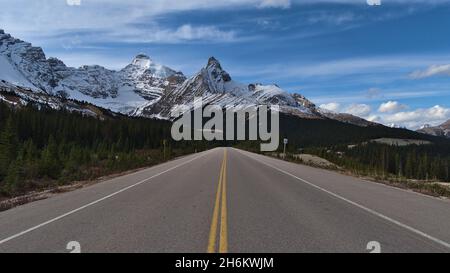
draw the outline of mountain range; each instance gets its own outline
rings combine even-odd
[[[65,108],[71,111],[82,111],[93,116],[95,113],[79,106],[78,102],[84,102],[122,114],[149,118],[170,119],[173,111],[181,106],[189,106],[192,110],[194,97],[202,97],[205,104],[216,104],[224,107],[237,106],[242,107],[260,105],[279,105],[282,113],[310,119],[331,119],[362,126],[377,126],[379,125],[351,115],[335,113],[321,109],[302,95],[288,93],[275,84],[267,85],[259,83],[244,84],[234,81],[228,72],[223,69],[219,61],[213,57],[209,58],[206,65],[196,74],[188,78],[183,73],[156,63],[148,55],[138,54],[128,65],[117,72],[98,65],[87,65],[76,68],[66,66],[62,61],[56,58],[47,58],[42,48],[34,46],[30,43],[15,38],[0,29],[0,90],[11,95],[0,94],[0,99],[15,104],[26,104],[30,102],[49,105],[57,109]],[[13,93],[16,99],[10,98]]]
[[[444,123],[438,126],[433,126],[435,127],[428,125],[424,125],[420,130],[419,128],[418,132],[435,136],[445,137],[450,138],[450,120],[449,120]]]

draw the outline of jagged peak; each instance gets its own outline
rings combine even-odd
[[[122,69],[121,72],[127,77],[131,76],[132,77],[138,77],[144,74],[149,75],[160,78],[168,78],[173,76],[180,77],[184,77],[183,73],[174,70],[169,67],[160,64],[155,62],[147,55],[143,53],[140,53],[133,59],[131,63]]]
[[[304,96],[298,93],[295,93],[291,94],[295,101],[300,105],[307,108],[315,111],[317,110],[317,106],[312,102],[309,100]]]
[[[228,82],[232,80],[230,75],[224,70],[223,69],[219,61],[214,57],[210,57],[208,60],[207,67],[206,65],[205,70],[214,78],[219,79],[219,78],[225,82]]]
[[[5,34],[4,30],[2,29],[0,29],[0,34]]]
[[[222,68],[220,62],[213,56],[208,59],[207,67],[214,67],[219,69],[222,70]]]

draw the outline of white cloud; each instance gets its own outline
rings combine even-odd
[[[351,93],[343,94],[339,94],[333,95],[333,101],[341,103],[358,103],[362,101],[366,101],[376,99],[376,100],[386,98],[384,97],[389,97],[389,99],[401,99],[422,98],[441,97],[450,95],[450,92],[446,86],[434,86],[432,87],[427,87],[427,89],[419,89],[411,91],[406,91],[399,89],[384,89],[382,94],[379,95],[379,97],[368,97],[366,92],[364,93],[358,92],[357,90]],[[310,100],[318,104],[327,104],[330,100],[330,95],[325,95],[321,96],[313,96],[309,97]],[[430,88],[434,91],[429,91]]]
[[[357,17],[354,13],[350,12],[338,12],[340,13],[325,12],[321,11],[323,12],[318,12],[307,18],[307,22],[311,24],[322,23],[326,23],[336,25],[340,25],[344,23],[351,22],[357,19]]]
[[[332,102],[320,105],[321,108],[332,111],[351,114],[366,119],[366,120],[383,124],[387,126],[397,126],[415,130],[426,124],[434,126],[440,125],[450,119],[450,108],[438,105],[428,108],[419,108],[409,111],[400,111],[411,107],[394,101],[389,101],[382,104],[378,111],[379,112],[374,112],[370,105],[364,104],[357,104],[343,105],[337,102]]]
[[[346,106],[342,106],[340,103],[336,102],[329,102],[331,103],[321,104],[319,107],[326,110],[338,113],[345,113],[350,114],[356,116],[362,117],[367,119],[370,116],[372,109],[369,105],[365,104],[351,104]]]
[[[382,113],[394,113],[398,112],[407,108],[407,106],[399,103],[396,101],[387,101],[389,102],[382,103],[379,108],[378,111]]]
[[[383,124],[395,124],[404,127],[412,129],[416,129],[425,124],[436,125],[441,124],[450,119],[450,108],[446,108],[438,105],[430,108],[422,108],[411,111],[400,112],[393,114],[383,115],[381,118]]]
[[[148,22],[155,20],[159,16],[171,13],[198,10],[209,10],[227,8],[251,7],[258,8],[269,7],[285,8],[290,6],[290,0],[191,0],[187,1],[173,0],[135,0],[131,1],[115,0],[105,0],[87,1],[81,2],[81,0],[41,0],[37,1],[31,0],[16,0],[12,1],[4,0],[0,0],[2,2],[0,12],[0,25],[10,32],[21,32],[80,29],[95,29],[112,28],[130,23],[141,22],[141,18]],[[72,7],[77,4],[77,9]]]
[[[7,32],[22,39],[38,43],[43,46],[53,43],[67,43],[71,36],[79,35],[84,43],[91,43],[97,41],[111,42],[111,37],[137,42],[153,42],[205,40],[217,39],[221,42],[236,41],[236,32],[229,29],[220,29],[217,25],[203,26],[184,24],[180,24],[179,28],[172,25],[161,25],[158,20],[165,15],[172,13],[199,10],[210,10],[228,8],[252,8],[274,7],[283,8],[288,7],[290,1],[283,0],[279,1],[255,0],[224,0],[220,1],[208,0],[191,0],[187,1],[171,0],[136,0],[132,1],[114,0],[83,1],[77,0],[42,0],[38,1],[26,0],[17,0],[4,3],[0,0],[0,25]]]
[[[381,55],[353,58],[348,58],[329,60],[323,62],[303,63],[293,62],[273,63],[269,66],[262,69],[257,66],[252,66],[242,67],[242,72],[263,77],[277,75],[281,78],[287,78],[298,77],[308,79],[308,78],[329,77],[341,78],[343,76],[353,75],[373,77],[377,75],[380,77],[371,78],[371,81],[379,83],[387,81],[394,77],[398,79],[405,79],[407,74],[413,69],[426,66],[431,62],[437,62],[443,59],[450,58],[449,54],[429,54],[411,55]]]
[[[80,6],[81,4],[81,0],[66,0],[67,5],[72,6]]]
[[[441,75],[450,76],[450,64],[445,64],[447,65],[433,65],[424,70],[418,70],[410,74],[410,76],[414,79],[419,79],[426,78],[438,75]]]
[[[345,113],[346,113],[361,117],[366,117],[370,114],[372,110],[370,106],[366,104],[351,104],[342,111]]]
[[[354,111],[345,111],[352,114],[366,119],[370,121],[377,122],[389,126],[393,125],[408,128],[414,130],[419,128],[425,124],[429,124],[434,126],[439,125],[450,119],[450,109],[442,106],[437,105],[433,107],[427,108],[419,108],[411,111],[393,112],[384,112],[377,114],[372,113],[370,109],[367,107],[356,105],[352,106],[348,106]]]
[[[211,26],[206,26],[194,27],[188,24],[180,27],[173,33],[174,39],[189,40],[200,40],[204,39],[211,40],[231,41],[235,38],[235,33],[231,31],[220,31],[217,27]]]
[[[368,0],[366,1],[368,5],[373,6],[377,6],[381,5],[381,0]]]
[[[381,122],[381,120],[380,116],[376,115],[371,115],[366,118],[368,121],[379,123]]]
[[[233,31],[223,31],[214,26],[193,26],[189,24],[186,24],[174,29],[154,27],[149,29],[131,29],[126,33],[122,35],[122,31],[110,33],[106,38],[106,40],[114,40],[119,39],[123,42],[134,42],[157,43],[174,43],[190,41],[201,41],[224,42],[230,42],[236,40],[236,33]],[[105,37],[101,40],[105,42]]]
[[[352,74],[357,74],[372,73],[375,71],[383,71],[384,73],[397,72],[401,69],[407,69],[415,66],[419,66],[429,62],[435,56],[403,56],[377,56],[365,58],[339,59],[339,60],[329,61],[312,65],[307,67],[301,67],[291,73],[306,77],[329,76],[331,75],[336,76]]]
[[[322,103],[319,107],[326,110],[334,112],[339,112],[340,110],[341,105],[340,104],[335,102],[330,102],[332,103],[323,104]]]
[[[262,0],[262,1],[259,6],[261,8],[289,8],[291,4],[291,1],[289,0]]]
[[[93,1],[71,0],[16,0],[12,1],[6,0],[0,0],[0,25],[10,32],[17,33],[20,37],[24,32],[60,30],[87,29],[97,29],[112,28],[137,21],[143,18],[151,21],[160,16],[171,13],[185,11],[242,8],[288,8],[293,5],[308,5],[312,3],[348,3],[361,4],[364,0],[191,0],[187,1],[175,0],[135,0],[131,1],[117,0],[99,0]],[[432,1],[416,0],[412,2],[428,3]],[[413,0],[398,0],[396,2],[410,2]],[[431,2],[449,2],[443,0],[439,1],[435,0]],[[338,20],[349,20],[345,16]],[[73,5],[78,5],[75,9]]]

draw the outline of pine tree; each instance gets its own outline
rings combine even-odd
[[[17,155],[18,143],[16,131],[13,121],[11,117],[9,117],[3,130],[0,134],[0,179],[6,175],[8,171],[9,166],[15,159]]]
[[[2,187],[2,191],[7,193],[9,195],[14,195],[25,192],[26,183],[24,179],[23,166],[23,161],[20,157],[19,159],[14,160],[9,166],[7,174],[4,180],[4,186]]]
[[[41,161],[41,166],[42,174],[45,176],[56,179],[61,169],[62,165],[59,161],[58,150],[58,146],[55,141],[53,135],[50,135],[48,140],[48,144],[42,152]]]

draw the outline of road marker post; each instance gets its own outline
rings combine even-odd
[[[284,138],[283,142],[284,146],[283,155],[284,159],[286,156],[286,146],[288,143],[288,139],[286,138]]]

